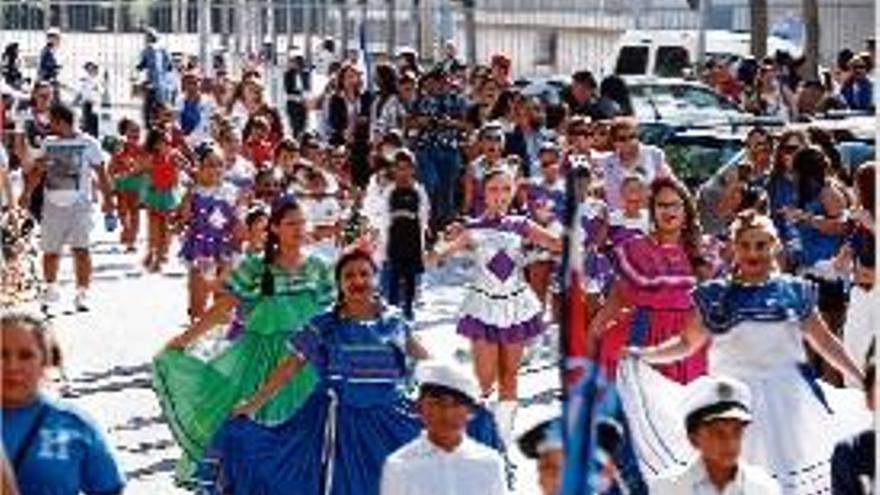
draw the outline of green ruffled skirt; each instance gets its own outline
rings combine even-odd
[[[215,358],[205,361],[177,349],[163,351],[153,360],[153,384],[169,427],[184,453],[177,467],[177,481],[183,483],[189,482],[207,446],[223,423],[229,418],[234,407],[254,394],[282,360],[290,355],[288,340],[292,332],[298,330],[305,321],[320,309],[310,301],[279,298],[268,298],[253,308],[246,322],[246,330],[240,339]],[[256,419],[267,424],[282,422],[295,412],[309,396],[319,379],[312,365],[305,366],[257,412]]]
[[[143,203],[148,207],[154,210],[161,211],[169,211],[173,210],[178,206],[180,198],[176,190],[158,190],[152,187],[147,187],[143,196]]]
[[[133,175],[128,175],[115,178],[113,182],[113,187],[116,192],[135,192],[142,196],[146,184],[144,175],[139,174],[135,174]]]

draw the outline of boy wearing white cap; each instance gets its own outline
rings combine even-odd
[[[426,429],[419,438],[405,445],[388,457],[383,468],[381,487],[381,495],[456,495],[463,494],[504,495],[505,491],[504,462],[499,453],[468,437],[465,432],[470,417],[476,406],[479,395],[477,382],[472,375],[456,366],[438,363],[428,363],[420,366],[416,377],[420,380],[418,408]]]
[[[743,383],[732,378],[705,376],[692,383],[691,390],[686,406],[685,424],[690,441],[699,455],[683,468],[678,468],[657,478],[651,484],[650,494],[659,495],[672,494],[679,495],[772,495],[781,493],[778,484],[761,468],[749,465],[739,459],[745,429],[751,421],[751,399],[748,387]]]
[[[562,419],[557,415],[551,418],[543,420],[525,431],[519,438],[517,444],[525,457],[536,461],[538,472],[538,482],[542,495],[556,495],[560,493],[562,474],[564,467],[564,448],[562,434]]]

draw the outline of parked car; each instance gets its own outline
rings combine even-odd
[[[626,79],[630,92],[636,117],[642,122],[661,122],[673,125],[692,127],[715,127],[721,125],[739,126],[744,125],[751,125],[756,122],[771,123],[777,119],[757,118],[740,108],[738,104],[725,98],[706,85],[700,82],[676,78],[633,77]]]

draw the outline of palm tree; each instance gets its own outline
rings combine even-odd
[[[806,37],[804,51],[805,61],[804,72],[804,76],[809,79],[816,79],[818,75],[818,68],[820,41],[819,12],[818,0],[803,0],[802,7],[802,13],[806,29]]]
[[[752,25],[750,40],[751,53],[758,60],[766,56],[767,52],[768,22],[768,4],[767,0],[749,0],[750,17]]]

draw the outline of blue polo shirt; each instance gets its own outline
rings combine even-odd
[[[81,493],[92,495],[114,494],[122,491],[124,484],[122,472],[101,429],[87,416],[68,405],[40,396],[32,404],[17,408],[2,408],[2,437],[4,450],[11,459],[20,449],[25,436],[37,417],[39,410],[43,407],[47,408],[47,413],[26,454],[19,466],[15,467],[20,493],[30,495],[73,495]]]

